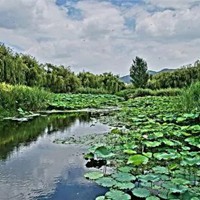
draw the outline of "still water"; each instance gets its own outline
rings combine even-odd
[[[82,145],[72,145],[56,144],[52,142],[56,139],[60,139],[68,137],[85,135],[90,134],[98,134],[107,132],[109,128],[108,126],[98,123],[93,124],[89,114],[76,114],[52,115],[36,118],[28,122],[0,122],[0,200],[55,200],[94,200],[96,196],[100,195],[105,193],[105,189],[87,180],[83,177],[84,173],[89,170],[85,166],[86,163],[83,158],[82,154],[86,151],[86,147]]]

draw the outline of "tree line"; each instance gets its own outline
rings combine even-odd
[[[147,88],[154,89],[175,88],[183,88],[188,86],[195,82],[200,81],[200,61],[198,60],[192,65],[187,65],[173,71],[167,72],[163,72],[153,75],[149,75],[148,72],[148,68],[147,63],[144,59],[137,57],[136,57],[130,69],[130,75],[132,83],[133,84],[135,88]]]
[[[74,93],[81,91],[92,91],[96,90],[101,91],[108,93],[113,93],[117,92],[121,90],[125,87],[124,82],[120,81],[119,76],[115,75],[111,73],[105,73],[98,75],[88,72],[80,72],[78,75],[71,71],[70,67],[66,67],[62,65],[58,66],[49,63],[43,64],[39,63],[35,58],[29,55],[14,53],[11,48],[7,47],[3,44],[0,44],[0,82],[8,83],[14,85],[26,85],[32,87],[38,87],[46,89],[52,92],[59,93],[65,93],[69,92]]]

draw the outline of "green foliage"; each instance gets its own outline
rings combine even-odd
[[[171,88],[155,90],[148,89],[144,89],[140,88],[136,89],[130,88],[132,89],[128,89],[122,90],[119,92],[115,94],[122,97],[124,97],[126,99],[134,98],[138,97],[153,96],[177,96],[182,94],[182,90],[177,88]]]
[[[136,166],[143,164],[147,164],[148,162],[148,158],[145,156],[141,155],[137,154],[139,155],[130,156],[128,160],[127,164],[132,164]]]
[[[13,53],[11,49],[7,47],[0,43],[0,82],[3,82],[14,85],[27,85],[25,86],[44,88],[52,92],[57,93],[75,93],[79,92],[84,93],[114,93],[119,91],[125,87],[123,82],[119,80],[119,77],[110,73],[105,73],[100,75],[96,75],[88,72],[82,72],[77,75],[71,71],[70,67],[58,66],[48,63],[44,64],[40,64],[35,58],[28,55]]]
[[[195,111],[199,112],[200,110],[200,82],[199,82],[192,84],[188,89],[184,90],[183,94],[180,97],[179,101],[181,109],[185,109],[184,110],[189,112],[194,111]]]
[[[108,92],[108,91],[102,88],[95,88],[85,87],[81,87],[77,89],[76,93],[79,94],[107,94]]]
[[[114,173],[112,176],[114,179],[120,182],[126,182],[133,181],[137,178],[136,177],[129,173],[121,172],[117,172],[119,173]]]
[[[145,198],[149,196],[150,196],[150,194],[149,190],[148,190],[144,188],[136,188],[132,191],[133,193],[133,195],[137,196],[135,197]]]
[[[119,76],[114,75],[111,73],[104,73],[99,75],[95,75],[89,72],[82,72],[78,74],[78,78],[80,79],[82,87],[83,88],[78,91],[81,93],[90,93],[97,94],[98,91],[100,95],[101,94],[109,93],[113,94],[125,88],[124,82],[120,81]]]
[[[195,111],[192,113],[185,113],[176,106],[179,97],[143,97],[139,98],[131,99],[122,103],[122,110],[108,116],[101,117],[102,122],[106,123],[115,128],[90,150],[92,153],[102,143],[114,153],[113,157],[104,158],[106,166],[112,166],[115,171],[95,181],[102,186],[109,187],[111,191],[117,189],[122,192],[129,195],[131,194],[132,198],[160,199],[185,199],[200,198],[199,186],[200,180],[200,175],[199,171],[200,161],[199,145],[200,141],[199,133],[200,129],[199,121],[200,117],[200,112]],[[104,199],[109,199],[106,194]]]
[[[147,71],[148,69],[146,61],[145,62],[142,58],[136,57],[134,61],[133,59],[133,63],[130,69],[130,75],[132,84],[137,88],[142,88],[146,87],[147,82],[149,78],[149,75]]]
[[[51,94],[41,89],[36,88],[32,88],[25,86],[13,86],[8,84],[2,83],[0,85],[0,107],[5,110],[12,110],[16,111],[25,110],[32,110],[32,111],[46,108],[48,101],[49,99],[50,101]]]
[[[119,190],[112,190],[108,192],[107,191],[106,195],[105,195],[107,199],[114,200],[131,200],[131,196]]]
[[[107,106],[117,106],[120,101],[123,101],[123,99],[117,96],[106,94],[102,95],[84,94],[56,94],[54,95],[53,95],[51,100],[49,104],[49,109],[73,109],[92,108],[104,108]]]
[[[193,82],[196,82],[200,80],[200,61],[198,60],[192,65],[185,66],[179,69],[169,72],[163,72],[155,75],[151,77],[151,80],[149,80],[147,87],[153,89],[170,88],[182,88],[190,86]]]
[[[96,172],[89,172],[84,175],[86,179],[87,178],[91,180],[95,180],[100,178],[103,177],[103,173],[98,171],[94,171]]]

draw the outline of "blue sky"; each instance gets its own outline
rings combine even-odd
[[[200,46],[200,0],[96,0],[31,0],[27,1],[21,0],[0,0],[0,42],[4,42],[15,50],[33,55],[41,62],[50,62],[59,65],[71,66],[75,72],[86,70],[96,73],[101,73],[107,71],[111,71],[116,74],[124,75],[129,73],[129,69],[133,58],[138,55],[146,60],[150,69],[155,70],[159,70],[163,68],[176,68],[186,64],[192,63],[199,58]]]

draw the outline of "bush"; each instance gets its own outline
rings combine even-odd
[[[140,89],[129,89],[123,90],[115,94],[117,95],[125,98],[126,100],[132,98],[148,96],[176,96],[180,95],[182,90],[177,88],[176,89],[172,89],[172,88],[156,90],[146,89],[138,88]]]
[[[126,100],[129,99],[132,94],[134,94],[136,89],[131,88],[129,89],[122,90],[116,93],[116,95],[122,97],[126,99]]]
[[[166,89],[154,90],[154,94],[155,92],[154,96],[177,96],[182,94],[182,90],[178,88],[170,88]]]
[[[194,111],[198,111],[199,113],[200,109],[200,82],[195,82],[197,83],[192,84],[189,88],[184,91],[180,97],[179,103],[180,103],[181,108],[185,111],[189,112]]]
[[[48,100],[50,99],[51,93],[47,92],[42,89],[36,88],[32,88],[25,86],[20,85],[14,86],[8,84],[2,83],[0,83],[0,108],[4,110],[15,110],[15,111],[20,108],[26,110],[32,111],[44,108],[48,105],[47,104]]]

